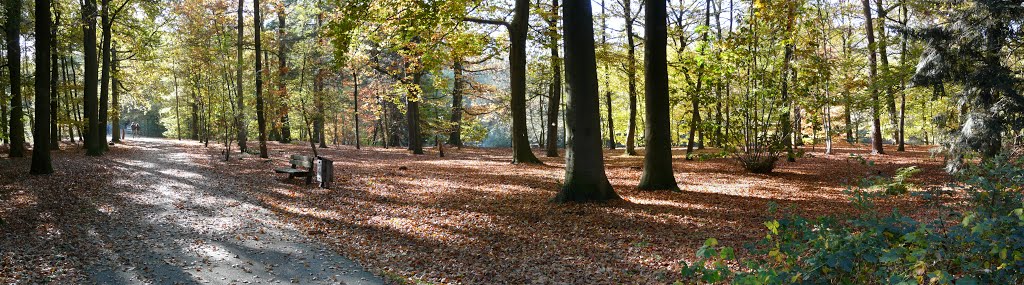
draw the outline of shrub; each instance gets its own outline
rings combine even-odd
[[[716,240],[710,238],[697,252],[697,262],[683,265],[681,284],[703,283],[766,284],[1024,284],[1024,205],[1021,189],[1024,184],[1024,171],[1006,160],[997,158],[973,168],[959,179],[964,182],[952,186],[969,194],[962,211],[940,204],[937,200],[953,191],[935,189],[922,194],[935,207],[941,207],[946,215],[934,220],[922,222],[896,212],[882,215],[875,211],[865,211],[863,215],[842,223],[826,218],[810,220],[796,216],[765,222],[769,234],[752,248],[752,258],[737,261],[732,248],[718,246]],[[858,190],[853,191],[853,203],[865,210],[874,208],[872,201],[876,194]],[[737,270],[728,267],[729,262],[741,264]]]
[[[737,158],[746,170],[753,173],[762,174],[768,174],[772,173],[779,157],[772,155],[761,155],[741,154],[736,156]]]
[[[885,177],[878,177],[872,181],[872,188],[881,189],[886,195],[899,195],[906,194],[913,185],[908,180],[914,175],[921,172],[921,169],[915,166],[910,166],[898,169],[893,177],[889,178]]]

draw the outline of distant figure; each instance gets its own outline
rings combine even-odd
[[[137,138],[141,130],[140,126],[138,122],[134,122],[131,126],[133,136],[131,137],[136,138]]]

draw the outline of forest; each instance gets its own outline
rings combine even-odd
[[[0,72],[0,284],[228,284],[276,282],[316,284],[1018,284],[1024,282],[1024,56],[1024,0],[250,0],[2,0],[4,36]]]

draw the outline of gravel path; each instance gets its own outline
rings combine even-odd
[[[98,209],[107,214],[93,233],[102,250],[94,263],[86,268],[93,282],[102,284],[384,284],[382,280],[347,258],[316,242],[277,218],[271,211],[245,196],[233,182],[194,164],[194,155],[178,147],[176,141],[153,139],[136,139],[129,142],[140,149],[139,155],[128,158],[111,158],[114,167],[123,170],[124,176],[111,182],[113,194],[119,197]]]

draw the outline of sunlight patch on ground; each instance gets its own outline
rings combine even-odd
[[[150,162],[128,159],[115,159],[115,161],[131,166],[148,169],[150,168],[154,168],[158,165],[157,164]]]
[[[333,211],[325,210],[319,208],[311,207],[302,207],[290,205],[283,205],[279,207],[288,212],[300,215],[306,215],[318,218],[330,218],[336,216],[337,212]]]
[[[469,240],[470,238],[464,235],[447,230],[434,224],[426,223],[421,223],[415,220],[401,217],[379,216],[375,216],[366,222],[370,225],[385,228],[412,236],[418,239],[447,243],[452,242],[464,242]]]
[[[508,164],[507,162],[493,161],[480,160],[460,159],[450,159],[446,160],[440,160],[422,161],[417,164],[424,164],[440,166],[468,166],[472,167],[495,166],[504,166]]]
[[[654,199],[635,197],[624,197],[629,201],[637,204],[650,205],[668,206],[683,209],[694,209],[711,210],[722,211],[726,210],[718,207],[709,207],[704,205],[688,203],[684,203],[673,201],[666,200]]]
[[[174,178],[191,179],[200,179],[204,178],[203,176],[198,174],[194,172],[181,170],[177,169],[164,169],[157,172],[170,176]]]
[[[300,198],[306,195],[306,194],[301,192],[285,188],[278,187],[274,187],[269,189],[271,191],[280,195],[285,196],[291,198]]]

